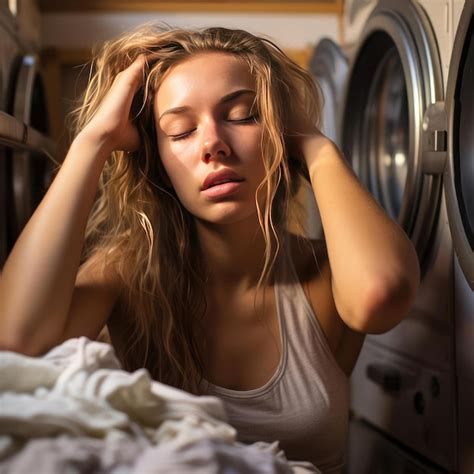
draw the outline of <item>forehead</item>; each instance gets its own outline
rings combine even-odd
[[[155,109],[165,110],[163,108],[185,105],[189,100],[200,101],[217,100],[228,93],[241,88],[255,89],[255,81],[246,62],[241,58],[229,53],[219,52],[203,52],[193,56],[174,66],[166,73],[155,94]]]

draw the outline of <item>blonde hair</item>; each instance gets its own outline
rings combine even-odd
[[[166,179],[166,173],[159,158],[153,116],[153,96],[166,72],[176,64],[197,53],[207,51],[220,51],[234,55],[245,61],[256,82],[256,109],[262,128],[262,156],[267,175],[256,192],[255,201],[261,230],[266,243],[263,269],[258,286],[267,283],[291,208],[290,204],[306,171],[302,158],[287,153],[291,137],[300,133],[291,126],[304,117],[315,125],[319,122],[320,94],[311,76],[291,60],[272,42],[244,31],[216,27],[199,30],[174,29],[164,25],[145,25],[103,45],[94,56],[92,74],[81,104],[73,113],[75,134],[79,132],[91,119],[118,73],[130,65],[140,54],[153,55],[144,74],[144,85],[135,96],[132,106],[135,124],[139,130],[142,146],[135,153],[114,152],[106,163],[100,181],[98,195],[88,222],[84,260],[96,253],[104,254],[108,263],[112,263],[128,290],[119,301],[130,329],[130,340],[126,348],[116,348],[118,355],[126,369],[133,370],[145,366],[156,380],[197,394],[203,375],[203,365],[197,341],[203,334],[200,323],[206,311],[205,283],[207,268],[199,248],[193,216],[183,207]],[[264,193],[263,205],[259,205],[259,194]]]

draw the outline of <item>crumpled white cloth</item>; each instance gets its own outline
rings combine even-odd
[[[311,463],[287,461],[277,443],[256,443],[249,446],[236,442],[236,430],[227,424],[224,406],[219,398],[208,396],[196,396],[152,380],[145,368],[131,373],[122,370],[111,345],[82,338],[68,340],[41,357],[34,358],[11,352],[0,352],[0,473],[39,473],[93,473],[134,474],[168,472],[215,472],[302,473],[319,472]]]

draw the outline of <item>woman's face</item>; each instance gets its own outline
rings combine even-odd
[[[202,52],[173,67],[165,76],[155,95],[154,110],[159,152],[162,162],[177,195],[184,207],[198,219],[221,224],[237,222],[255,213],[255,192],[265,175],[261,149],[262,127],[254,117],[255,83],[245,62],[234,55],[221,52]]]

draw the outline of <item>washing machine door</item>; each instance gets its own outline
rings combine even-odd
[[[14,149],[11,155],[12,190],[13,194],[12,199],[14,204],[10,210],[9,229],[9,244],[12,245],[38,205],[52,180],[54,166],[53,162],[37,151]],[[15,81],[13,99],[12,115],[19,121],[43,135],[48,135],[49,125],[45,91],[43,80],[39,68],[38,59],[35,55],[27,54],[22,57]]]
[[[441,111],[437,117],[440,127],[434,131],[439,134],[447,130],[446,164],[444,176],[444,184],[449,224],[456,255],[454,276],[455,346],[457,391],[458,441],[458,472],[474,472],[474,436],[472,426],[474,415],[474,408],[472,402],[474,398],[474,354],[472,350],[474,338],[474,160],[474,0],[469,0],[465,3],[457,28],[450,65],[446,96],[445,113],[446,124],[443,128]]]
[[[324,102],[321,131],[339,146],[340,134],[338,127],[340,121],[339,116],[339,112],[343,101],[344,87],[348,71],[348,60],[341,47],[329,38],[323,38],[316,46],[310,61],[310,71],[319,86],[323,96]]]
[[[447,124],[447,160],[444,177],[444,183],[449,222],[455,249],[459,262],[470,288],[474,290],[474,1],[469,0],[465,4],[459,23],[453,48],[446,98]]]
[[[443,98],[442,70],[436,43],[429,20],[418,4],[410,1],[396,2],[381,0],[370,16],[351,60],[345,96],[341,130],[343,151],[361,180],[389,215],[400,224],[413,241],[423,269],[426,263],[439,212],[442,183],[443,162],[424,161],[422,133],[423,114],[428,105]]]

